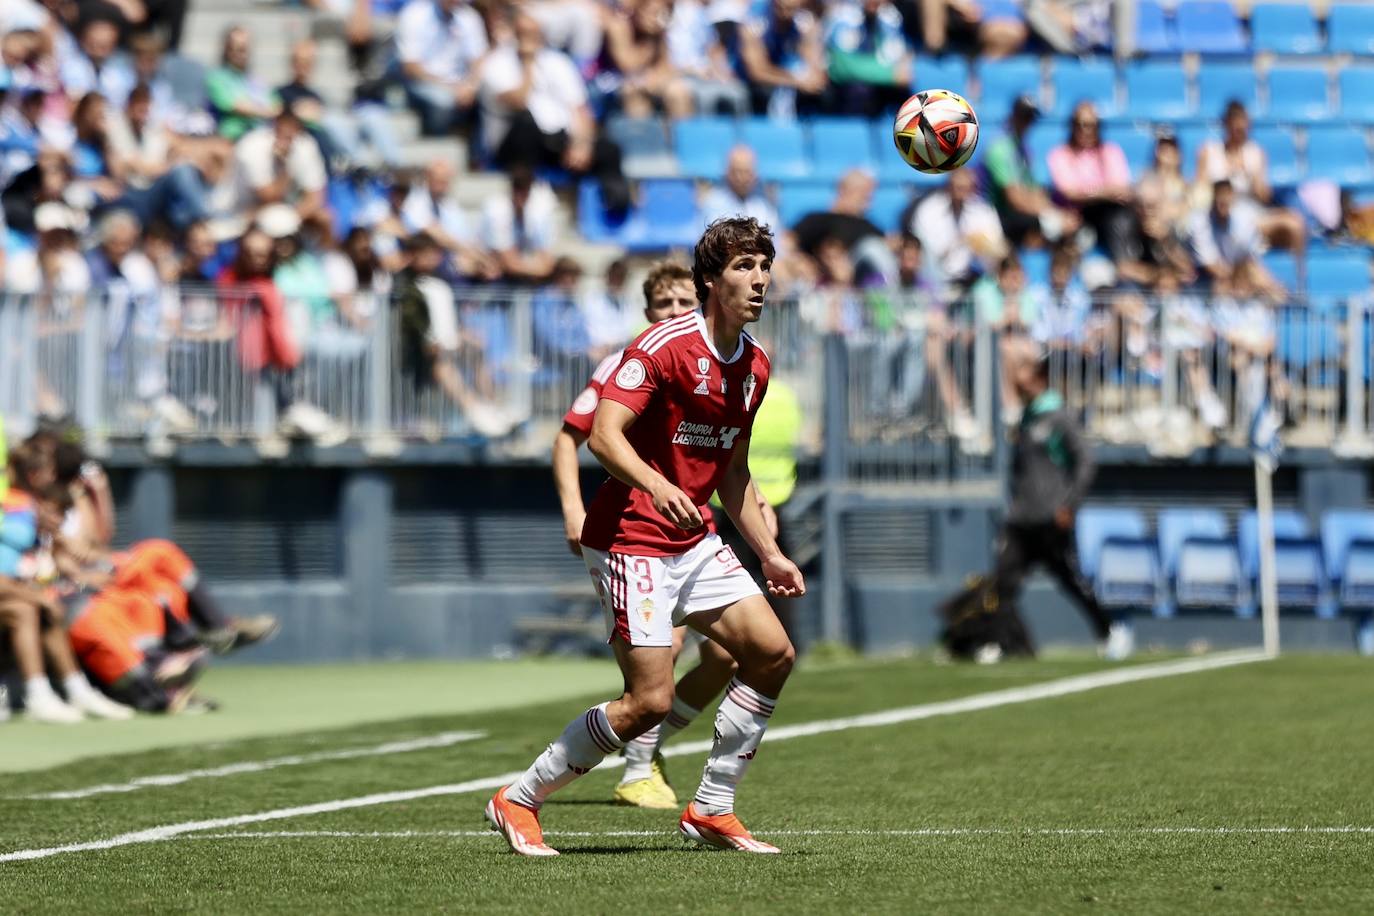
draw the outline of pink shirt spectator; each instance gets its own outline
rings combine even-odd
[[[1130,186],[1131,178],[1128,163],[1121,148],[1115,143],[1105,142],[1096,147],[1075,149],[1066,144],[1058,146],[1050,153],[1048,162],[1053,188],[1062,195],[1077,198],[1096,195],[1108,188]]]

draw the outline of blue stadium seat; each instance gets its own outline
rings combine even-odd
[[[1347,52],[1365,55],[1374,54],[1374,7],[1366,3],[1333,3],[1329,9],[1327,18],[1328,48],[1331,52]]]
[[[1248,600],[1249,591],[1242,575],[1239,556],[1235,541],[1229,536],[1225,519],[1218,509],[1178,509],[1162,510],[1157,521],[1161,558],[1165,576],[1173,583],[1176,602],[1179,607],[1240,609]]]
[[[1324,67],[1275,67],[1268,72],[1267,81],[1269,92],[1268,110],[1276,116],[1287,122],[1316,123],[1330,119],[1332,114],[1328,73]]]
[[[1307,129],[1307,173],[1315,179],[1329,179],[1339,184],[1364,184],[1374,178],[1374,170],[1370,170],[1370,157],[1369,144],[1364,143],[1364,131],[1339,125],[1321,124]]]
[[[1226,104],[1233,99],[1239,99],[1253,116],[1257,110],[1257,81],[1252,62],[1217,62],[1204,59],[1199,66],[1197,81],[1199,94],[1198,113],[1206,119],[1219,119]]]
[[[1176,7],[1175,22],[1179,51],[1207,54],[1241,54],[1249,51],[1249,42],[1242,28],[1233,6],[1226,0],[1190,0]]]
[[[1049,286],[1051,261],[1050,252],[1045,249],[1028,249],[1020,253],[1019,257],[1025,274],[1028,287]]]
[[[1280,509],[1273,512],[1275,548],[1275,570],[1279,604],[1281,608],[1317,609],[1322,614],[1330,612],[1326,573],[1320,540],[1313,536],[1305,517],[1297,511]],[[1257,595],[1259,589],[1260,559],[1258,515],[1253,509],[1241,514],[1238,529],[1238,541],[1243,572]]]
[[[1179,49],[1178,39],[1175,31],[1166,16],[1162,5],[1156,0],[1139,0],[1137,7],[1135,45],[1138,51],[1145,54],[1164,54],[1177,53]]]
[[[1339,108],[1340,116],[1347,120],[1368,123],[1374,122],[1374,67],[1362,66],[1346,66],[1339,71],[1338,82],[1340,97]]]
[[[1295,256],[1289,252],[1277,251],[1271,251],[1264,254],[1262,260],[1264,266],[1274,278],[1280,282],[1288,290],[1294,292],[1299,290],[1297,263]]]
[[[1041,97],[1040,85],[1041,81],[1040,62],[1036,57],[1019,56],[999,60],[989,61],[980,65],[978,72],[981,85],[980,100],[977,106],[981,125],[999,125],[1007,116],[1015,99],[1021,95],[1029,95],[1038,101]]]
[[[1252,6],[1250,19],[1252,38],[1255,50],[1283,54],[1302,55],[1318,53],[1323,49],[1315,18],[1309,5],[1296,3],[1260,3]]]
[[[900,217],[911,201],[910,187],[899,185],[880,185],[874,195],[867,216],[873,223],[887,233],[895,232],[900,229]]]
[[[1032,126],[1027,134],[1026,141],[1027,153],[1033,175],[1040,184],[1048,185],[1050,180],[1048,165],[1048,157],[1051,150],[1065,142],[1068,131],[1067,124],[1041,121]]]
[[[1307,291],[1311,297],[1348,297],[1370,289],[1370,255],[1365,249],[1342,248],[1321,252],[1309,252],[1307,259]]]
[[[822,118],[811,121],[811,173],[814,177],[832,179],[855,167],[873,168],[872,132],[867,121],[856,118]]]
[[[624,173],[631,178],[665,177],[677,174],[677,160],[667,140],[662,122],[656,118],[642,118],[614,117],[607,121],[606,129],[608,134],[622,149]]]
[[[945,88],[950,89],[966,97],[971,97],[969,86],[969,68],[967,62],[958,56],[948,55],[933,57],[917,55],[913,69],[912,92],[933,88]]]
[[[1148,120],[1161,121],[1171,121],[1191,116],[1195,110],[1189,101],[1187,80],[1180,61],[1146,61],[1129,64],[1125,70],[1125,82],[1127,101],[1126,110],[1130,115]]]
[[[166,55],[162,63],[160,76],[166,81],[171,90],[172,98],[181,106],[189,111],[199,111],[205,108],[207,104],[206,80],[207,70],[206,66],[197,60],[172,51]]]
[[[1093,584],[1098,598],[1105,606],[1123,608],[1149,608],[1155,606],[1158,595],[1159,571],[1155,542],[1148,537],[1144,518],[1137,510],[1100,506],[1089,506],[1081,509],[1076,518],[1076,537],[1081,568],[1084,574]]]
[[[1191,124],[1182,126],[1177,133],[1182,161],[1181,166],[1184,175],[1191,180],[1195,176],[1198,152],[1208,140],[1220,139],[1220,130],[1215,122],[1199,124]]]
[[[783,181],[778,185],[777,202],[779,217],[784,226],[791,227],[805,215],[812,212],[829,210],[834,197],[835,191],[833,183],[809,181]]]
[[[1343,608],[1374,609],[1374,513],[1367,510],[1332,510],[1325,513],[1321,521],[1321,537],[1326,564],[1327,577],[1337,591],[1338,601]]]
[[[1303,171],[1298,156],[1295,138],[1289,130],[1277,127],[1261,127],[1254,130],[1252,136],[1255,141],[1265,152],[1268,162],[1268,179],[1275,188],[1286,188],[1295,186],[1303,177]]]
[[[681,173],[689,177],[718,181],[723,177],[728,153],[737,141],[737,129],[733,119],[713,117],[679,119],[674,126],[674,148]]]
[[[1343,353],[1340,332],[1342,323],[1333,311],[1314,307],[1281,307],[1277,325],[1276,345],[1278,360],[1290,370],[1303,372],[1308,382],[1319,385],[1328,383],[1336,373]]]
[[[1105,126],[1104,141],[1117,143],[1122,149],[1127,159],[1132,175],[1139,176],[1152,164],[1155,144],[1155,137],[1151,131],[1134,125],[1110,124]]]
[[[652,250],[693,246],[700,234],[701,218],[692,181],[676,179],[643,180],[640,185],[637,215],[644,225],[638,236],[631,241],[628,247]]]
[[[1119,111],[1116,87],[1116,67],[1110,59],[1098,58],[1084,60],[1073,58],[1066,58],[1057,62],[1051,77],[1054,99],[1050,112],[1050,117],[1067,119],[1074,105],[1085,99],[1093,101],[1104,118],[1114,117]]]
[[[782,123],[764,118],[754,118],[744,122],[740,140],[753,149],[757,156],[759,178],[766,181],[806,177],[810,175],[810,170],[806,157],[805,141],[801,125],[794,123]]]

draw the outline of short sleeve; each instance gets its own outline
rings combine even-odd
[[[481,233],[482,240],[489,249],[496,251],[506,251],[515,247],[513,206],[508,199],[501,197],[492,197],[483,208]]]
[[[996,187],[1003,188],[1016,184],[1019,176],[1015,161],[1013,144],[1004,137],[989,148],[985,161],[985,167],[992,182]]]
[[[427,42],[426,29],[427,11],[422,3],[412,2],[404,7],[397,19],[395,40],[397,57],[403,63],[410,64],[423,62]]]
[[[575,429],[584,436],[590,436],[597,406],[600,402],[602,386],[593,379],[576,398],[563,418],[564,426]]]
[[[642,414],[649,405],[663,382],[664,371],[654,357],[639,349],[629,349],[626,353],[617,370],[601,391],[601,398],[621,403],[637,414]]]
[[[317,141],[309,136],[301,136],[296,140],[292,153],[293,178],[303,191],[312,193],[324,189],[328,180],[327,172],[322,154]]]

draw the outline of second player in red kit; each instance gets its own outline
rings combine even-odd
[[[753,838],[734,814],[735,790],[756,751],[795,656],[785,632],[757,585],[715,533],[708,504],[713,491],[760,561],[769,592],[781,598],[805,594],[802,573],[781,551],[757,502],[748,467],[748,446],[754,420],[768,385],[769,360],[743,328],[761,316],[775,251],[769,229],[750,218],[727,218],[711,223],[696,247],[693,278],[700,310],[650,328],[627,347],[619,367],[603,389],[588,444],[611,477],[593,498],[581,536],[582,553],[605,610],[613,649],[624,676],[625,694],[579,714],[516,782],[498,791],[487,807],[487,817],[516,853],[533,856],[557,855],[543,840],[538,813],[548,795],[580,776],[667,717],[673,700],[672,627],[683,622],[723,646],[739,664],[715,718],[715,740],[699,788],[678,823],[681,834],[703,845],[756,853],[777,853],[777,848]]]

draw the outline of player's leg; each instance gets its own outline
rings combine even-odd
[[[714,721],[715,740],[696,794],[680,819],[680,831],[689,838],[706,845],[757,853],[777,853],[777,848],[754,839],[734,815],[735,792],[758,748],[778,697],[795,661],[793,646],[765,598],[757,592],[722,609],[692,614],[688,623],[725,648],[738,663],[737,674],[728,684]]]
[[[733,657],[722,647],[711,639],[699,637],[699,662],[678,680],[671,709],[659,729],[658,744],[659,749],[676,734],[687,727],[726,687],[734,676],[738,667]]]
[[[1073,533],[1056,528],[1053,532],[1047,533],[1042,542],[1046,568],[1074,600],[1088,620],[1100,644],[1102,656],[1114,661],[1124,660],[1134,652],[1134,633],[1126,622],[1113,621],[1100,604],[1090,583],[1083,576]]]
[[[625,744],[622,754],[626,762],[624,773],[613,793],[613,798],[617,803],[639,807],[668,810],[676,808],[678,803],[676,794],[668,783],[658,750],[661,740],[661,730],[666,723],[666,719]],[[673,628],[673,661],[675,665],[682,651],[687,630],[684,625]]]
[[[44,669],[39,609],[31,603],[17,599],[0,602],[0,626],[8,631],[11,646],[24,684],[25,714],[30,720],[60,724],[67,724],[82,721],[81,712],[65,703],[51,687]]]
[[[42,617],[42,644],[52,673],[61,685],[69,705],[88,715],[103,719],[122,720],[132,718],[133,710],[106,697],[91,685],[77,663],[65,622],[56,609],[45,608]]]
[[[595,767],[602,760],[664,719],[672,699],[673,644],[671,610],[677,596],[666,578],[663,559],[605,553],[584,547],[583,558],[592,576],[606,616],[612,646],[624,678],[625,690],[620,698],[593,707],[574,718],[516,782],[498,791],[487,807],[486,817],[517,853],[530,856],[548,856],[558,854],[543,843],[538,811],[549,795]]]

